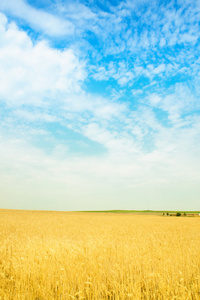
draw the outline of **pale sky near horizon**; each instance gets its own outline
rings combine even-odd
[[[53,0],[0,0],[0,194],[0,208],[64,210],[139,209],[170,210],[200,210],[200,37],[200,1],[168,1],[126,0],[122,1],[88,0],[83,1]]]

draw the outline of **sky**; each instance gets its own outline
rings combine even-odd
[[[157,1],[137,0],[128,1],[98,0],[73,1],[63,0],[0,0],[0,204],[0,208],[55,210],[100,210],[105,209],[200,210],[200,38],[200,0]]]

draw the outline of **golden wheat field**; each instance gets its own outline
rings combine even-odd
[[[45,300],[50,299],[163,299],[200,299],[200,218],[179,217],[168,217],[156,215],[87,213],[27,211],[0,210],[0,299],[6,300],[25,299]]]

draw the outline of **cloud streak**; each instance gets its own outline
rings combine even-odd
[[[0,4],[0,9],[5,12],[10,14],[15,17],[19,18],[23,20],[31,27],[43,33],[48,36],[56,37],[60,37],[64,36],[73,35],[74,31],[74,26],[70,21],[64,20],[52,14],[45,11],[36,9],[30,5],[24,0],[2,0]]]

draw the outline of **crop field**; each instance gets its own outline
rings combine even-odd
[[[6,300],[25,299],[45,300],[52,299],[137,299],[161,299],[165,300],[180,299],[200,299],[200,217],[181,217],[144,214],[88,213],[33,211],[0,210],[0,299]]]

